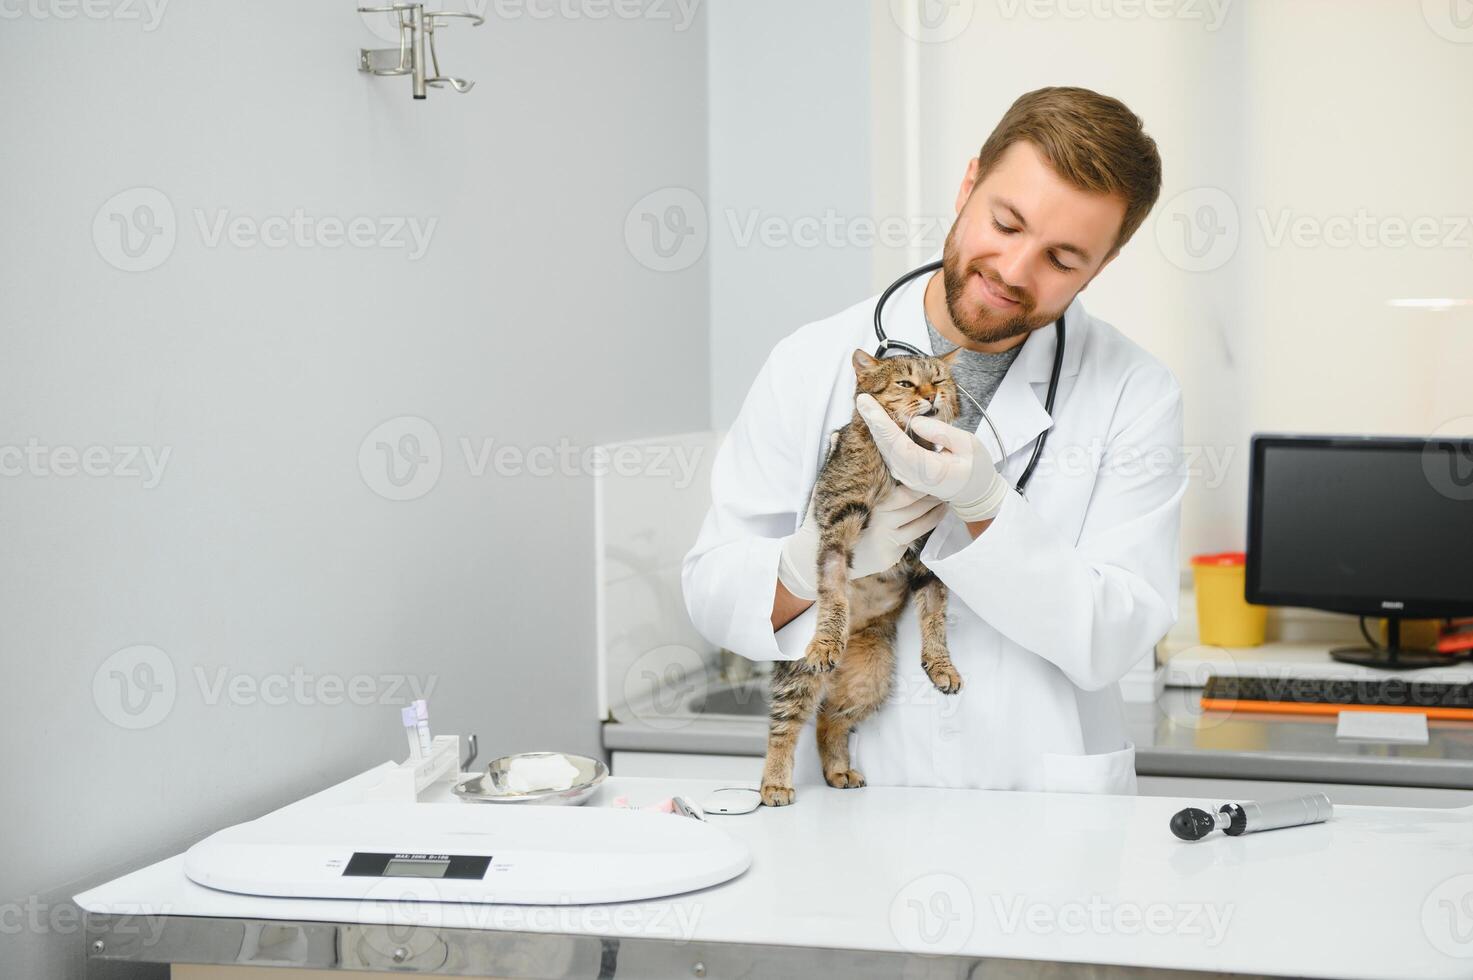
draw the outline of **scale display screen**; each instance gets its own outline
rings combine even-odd
[[[382,852],[354,852],[343,872],[343,876],[366,877],[413,877],[417,878],[477,880],[483,879],[492,859],[490,855],[459,855],[405,852],[392,853]]]
[[[450,865],[449,857],[417,857],[393,858],[386,864],[383,875],[387,877],[406,877],[443,878]]]

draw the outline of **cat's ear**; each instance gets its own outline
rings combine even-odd
[[[862,349],[857,349],[853,352],[852,361],[857,374],[862,377],[880,366],[880,361]]]
[[[949,367],[953,367],[958,357],[962,348],[956,347],[949,352],[936,358]]]

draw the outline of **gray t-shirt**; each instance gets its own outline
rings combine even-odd
[[[952,368],[955,381],[983,406],[987,407],[1006,373],[1022,349],[1022,343],[1002,353],[987,353],[963,349]],[[971,399],[959,392],[960,414],[954,425],[974,433],[982,421],[981,412]],[[926,323],[933,351],[938,355],[946,354],[956,347],[939,334],[927,316]]]

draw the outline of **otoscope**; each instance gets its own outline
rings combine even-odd
[[[1313,794],[1299,797],[1267,802],[1224,803],[1214,814],[1197,808],[1183,809],[1171,818],[1170,829],[1175,836],[1185,841],[1198,841],[1217,829],[1231,837],[1261,831],[1319,823],[1331,818],[1334,808],[1325,794]]]

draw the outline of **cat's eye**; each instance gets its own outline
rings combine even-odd
[[[900,379],[896,381],[897,386],[898,385],[905,388],[914,388],[915,386],[910,380]]]

